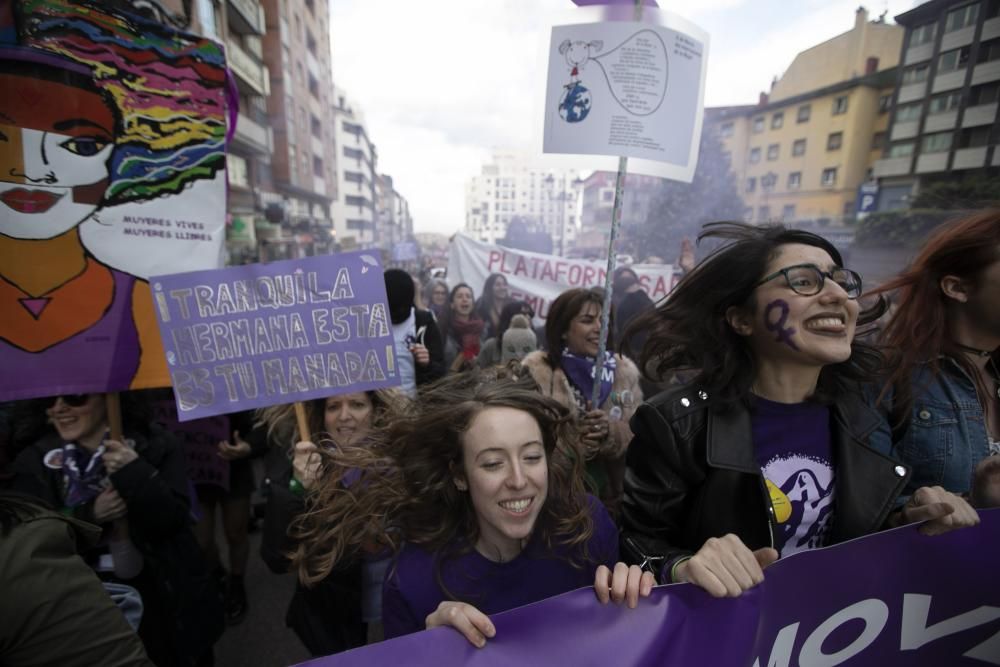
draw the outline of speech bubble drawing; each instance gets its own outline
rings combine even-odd
[[[619,105],[629,113],[636,116],[648,116],[654,114],[661,106],[666,96],[669,67],[667,48],[662,39],[656,32],[646,29],[637,32],[617,47],[607,52],[590,58],[600,67],[606,78],[610,92]]]

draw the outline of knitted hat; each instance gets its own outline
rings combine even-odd
[[[501,353],[501,363],[505,364],[511,360],[522,359],[537,348],[537,338],[531,327],[529,318],[521,313],[511,319],[510,326],[502,336]]]

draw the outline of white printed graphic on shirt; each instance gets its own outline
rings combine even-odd
[[[780,552],[784,556],[800,551],[825,545],[833,507],[833,472],[829,462],[818,458],[794,454],[789,456],[772,458],[762,469],[771,498],[779,531],[784,538],[784,545]]]

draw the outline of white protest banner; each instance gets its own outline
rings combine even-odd
[[[620,156],[634,158],[629,171],[691,182],[697,160],[708,50],[708,34],[675,15],[647,6],[641,22],[623,19],[608,9],[607,21],[554,26],[548,53],[548,74],[545,99],[543,149],[545,153]]]
[[[495,273],[502,274],[508,282],[511,299],[527,301],[534,310],[539,321],[546,318],[549,305],[561,292],[574,287],[599,287],[605,284],[606,269],[603,262],[570,259],[483,243],[462,234],[456,234],[451,241],[447,277],[449,284],[468,283],[478,298],[488,275]],[[655,302],[668,294],[679,277],[675,275],[674,266],[667,264],[639,264],[628,267],[636,273],[643,287]]]

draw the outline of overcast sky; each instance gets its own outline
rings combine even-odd
[[[554,23],[574,8],[570,0],[331,0],[331,37],[334,81],[363,112],[370,136],[377,148],[379,172],[392,175],[397,190],[409,201],[416,231],[452,233],[464,225],[464,187],[488,160],[494,148],[528,147],[540,122],[537,106],[540,76],[547,65],[538,62],[540,46]],[[798,52],[852,29],[859,0],[698,0],[686,4],[660,0],[659,7],[679,14],[710,33],[710,43],[705,105],[754,104],[773,78],[783,73]],[[920,3],[913,0],[882,0],[867,6],[871,21],[886,10],[888,19]]]

